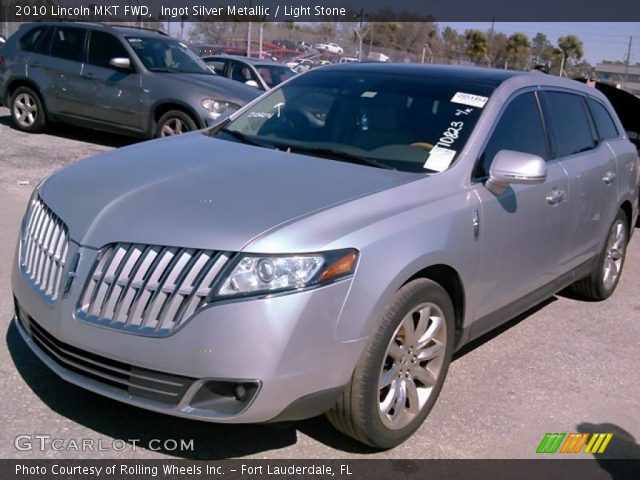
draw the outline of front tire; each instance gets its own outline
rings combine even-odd
[[[452,302],[444,289],[435,282],[425,279],[417,279],[403,286],[394,296],[386,309],[381,323],[371,337],[355,369],[349,385],[327,417],[334,427],[356,440],[378,449],[387,449],[395,447],[411,436],[421,425],[432,408],[443,385],[453,352],[455,326]]]
[[[16,128],[23,131],[33,133],[38,133],[43,131],[46,125],[46,118],[43,104],[38,94],[34,92],[31,88],[24,86],[16,89],[11,96],[9,104],[13,122]]]
[[[192,131],[197,130],[197,126],[194,120],[185,112],[178,110],[170,110],[162,115],[157,122],[154,134],[154,138],[158,138],[176,135]]]
[[[628,238],[628,221],[624,211],[619,211],[611,226],[604,246],[590,275],[578,281],[572,285],[572,290],[580,296],[592,300],[603,300],[609,297],[614,291],[618,284],[624,263]]]

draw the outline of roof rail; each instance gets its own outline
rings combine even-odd
[[[154,32],[165,36],[169,36],[169,34],[161,30],[140,26],[135,25],[119,24],[107,24],[99,22],[97,23],[99,23],[106,26],[115,27],[128,28],[147,31]]]

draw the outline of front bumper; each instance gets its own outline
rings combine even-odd
[[[255,423],[284,418],[291,419],[316,415],[328,408],[348,381],[365,341],[339,342],[336,336],[336,328],[351,280],[347,279],[318,289],[268,298],[212,304],[196,313],[184,327],[167,337],[159,338],[147,337],[106,328],[78,320],[75,315],[77,301],[96,254],[95,250],[74,246],[81,259],[76,270],[78,277],[67,294],[52,302],[46,301],[15,262],[13,267],[12,284],[16,305],[18,329],[28,345],[45,364],[65,380],[105,396],[140,407],[168,414],[208,421],[234,423]],[[238,397],[237,386],[247,395]]]

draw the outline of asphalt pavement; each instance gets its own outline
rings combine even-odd
[[[605,302],[582,302],[560,294],[470,345],[457,355],[435,408],[421,429],[407,443],[387,452],[374,452],[334,431],[323,417],[284,425],[220,425],[191,421],[157,414],[109,400],[62,381],[39,362],[22,341],[12,321],[13,314],[10,275],[20,220],[33,187],[43,178],[60,167],[93,154],[134,143],[133,139],[60,126],[46,134],[32,135],[11,129],[7,110],[0,107],[0,330],[5,335],[0,347],[0,458],[190,458],[207,459],[240,458],[282,459],[369,458],[536,458],[536,448],[546,432],[611,432],[614,437],[603,456],[613,458],[640,458],[640,379],[638,364],[640,353],[640,229],[631,241],[622,279],[615,294]],[[589,454],[577,454],[573,458],[590,458]]]

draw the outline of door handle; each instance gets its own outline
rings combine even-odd
[[[37,62],[32,63],[32,67],[41,67],[42,65],[41,63],[36,61]]]
[[[554,190],[549,194],[545,197],[547,201],[550,205],[554,206],[560,203],[565,200],[566,196],[565,192],[561,190]]]
[[[83,78],[87,79],[91,79],[95,78],[95,75],[93,73],[89,72],[83,75]]]
[[[614,183],[617,177],[617,175],[613,172],[610,171],[606,173],[606,175],[602,178],[603,182],[607,185],[610,185]]]

